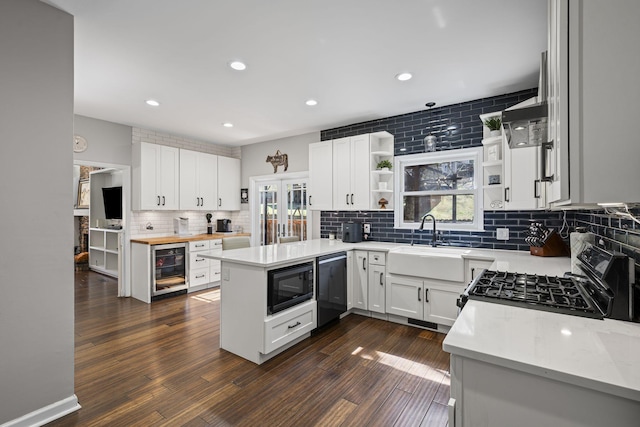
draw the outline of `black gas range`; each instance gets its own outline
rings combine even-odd
[[[601,248],[589,245],[578,257],[583,275],[566,274],[562,277],[485,270],[474,279],[459,300],[458,304],[462,309],[468,300],[478,300],[540,310],[600,319],[607,317],[622,320],[634,320],[634,264],[623,254],[607,251]]]

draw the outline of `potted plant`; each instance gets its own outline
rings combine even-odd
[[[484,125],[490,130],[490,135],[493,136],[499,136],[501,133],[501,121],[500,117],[492,117],[490,118],[489,118],[484,121]]]
[[[376,167],[377,169],[382,170],[391,170],[392,168],[392,164],[389,160],[385,159],[380,161],[379,161]]]

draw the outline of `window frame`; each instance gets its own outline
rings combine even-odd
[[[475,231],[484,231],[483,189],[482,185],[483,165],[483,147],[468,148],[415,154],[395,157],[394,162],[394,169],[397,173],[394,191],[394,228],[405,229],[418,229],[421,223],[404,221],[404,206],[403,202],[405,193],[411,193],[411,195],[447,195],[474,194],[474,219],[473,223],[461,224],[438,222],[438,230]],[[474,190],[457,190],[445,191],[441,190],[412,192],[404,192],[405,167],[463,160],[474,160]]]

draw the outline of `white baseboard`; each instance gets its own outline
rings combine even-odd
[[[41,426],[75,411],[81,408],[78,402],[76,394],[44,407],[20,417],[0,425],[0,427],[32,427]]]

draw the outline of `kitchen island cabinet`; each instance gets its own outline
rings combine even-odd
[[[636,357],[640,352],[640,324],[607,319],[600,320],[473,300],[469,300],[443,342],[443,349],[451,354],[451,399],[449,405],[449,426],[499,427],[516,426],[524,427],[543,426],[565,427],[588,426],[637,426],[640,412],[640,371]]]

